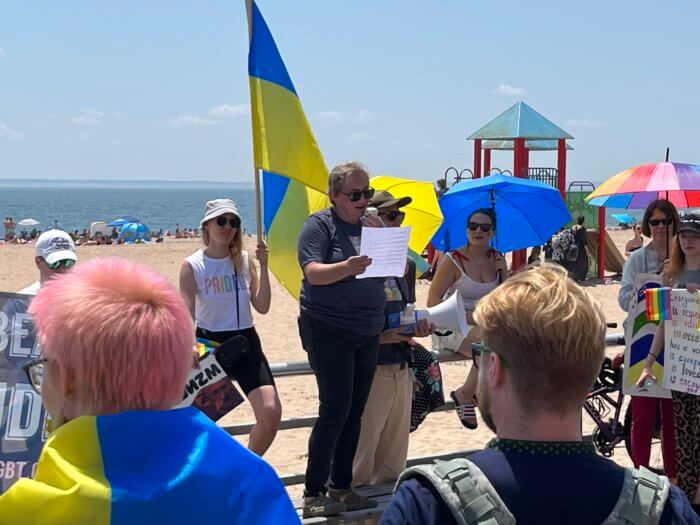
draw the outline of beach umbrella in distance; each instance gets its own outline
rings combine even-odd
[[[121,227],[128,223],[141,223],[140,220],[132,216],[123,216],[107,224],[107,226],[120,228]]]
[[[412,198],[411,203],[401,208],[406,214],[402,226],[411,226],[411,235],[409,241],[409,256],[416,262],[418,274],[422,274],[428,269],[428,265],[420,255],[442,223],[443,218],[432,183],[381,175],[372,178],[369,185],[377,191],[387,190],[396,198],[408,196]]]
[[[636,223],[637,221],[635,218],[628,214],[624,213],[621,213],[617,214],[611,214],[611,216],[617,220],[618,220],[621,225],[630,225]]]
[[[128,222],[121,227],[119,234],[119,238],[124,240],[125,243],[151,241],[151,233],[149,228],[145,224],[138,222]]]
[[[545,244],[564,225],[571,220],[570,213],[556,188],[537,181],[517,178],[500,174],[477,179],[461,181],[450,188],[441,198],[439,203],[445,220],[432,239],[433,245],[438,249],[446,251],[459,248],[467,243],[467,219],[476,209],[493,208],[496,215],[496,233],[492,243],[494,248],[503,253]]]
[[[30,218],[20,220],[17,224],[18,226],[25,227],[31,227],[36,226],[40,224],[40,222],[34,219]]]

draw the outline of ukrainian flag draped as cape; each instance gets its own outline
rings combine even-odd
[[[302,275],[297,258],[297,238],[304,221],[309,215],[328,206],[327,189],[328,172],[324,160],[306,117],[296,91],[268,27],[255,2],[249,0],[247,4],[250,34],[249,75],[255,168],[263,171],[264,224],[270,249],[269,262],[271,270],[286,289],[298,300]]]
[[[63,425],[51,434],[43,449],[34,480],[22,477],[0,497],[0,524],[29,525],[127,525],[152,524],[183,525],[224,523],[231,524],[299,524],[299,519],[280,480],[269,465],[239,444],[196,408],[189,407],[167,411],[138,411],[106,416],[82,416]]]

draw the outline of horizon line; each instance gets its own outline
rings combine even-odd
[[[5,182],[53,182],[51,183],[64,182],[78,183],[85,182],[93,182],[117,184],[122,183],[164,183],[187,184],[238,184],[253,185],[253,182],[245,181],[229,181],[207,180],[178,180],[156,179],[124,179],[116,180],[80,178],[16,178],[0,177],[0,183]]]

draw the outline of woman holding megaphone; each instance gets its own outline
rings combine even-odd
[[[461,334],[455,332],[446,336],[435,335],[435,347],[460,353],[467,357],[471,357],[471,343],[480,341],[479,329],[474,325],[473,312],[478,301],[498,286],[507,276],[507,268],[504,256],[489,246],[495,234],[496,216],[493,209],[485,208],[474,211],[467,219],[467,245],[448,253],[441,262],[431,283],[428,296],[427,306],[431,307],[441,303],[456,293],[460,294],[465,306],[465,313],[468,326],[467,333]],[[477,380],[476,370],[472,367],[464,384],[449,394],[455,404],[456,411],[462,425],[470,429],[478,428],[475,397]]]

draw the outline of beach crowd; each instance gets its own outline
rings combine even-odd
[[[582,438],[581,409],[605,359],[605,320],[601,306],[579,283],[588,272],[585,219],[556,235],[550,248],[553,264],[539,262],[539,250],[531,254],[531,265],[515,273],[508,269],[505,256],[491,247],[497,229],[518,227],[500,222],[492,207],[475,209],[465,221],[467,244],[436,257],[426,305],[416,305],[416,264],[408,258],[403,277],[360,278],[373,261],[360,253],[363,228],[400,227],[413,197],[372,189],[368,169],[355,161],[333,167],[327,180],[331,207],[310,215],[299,233],[297,255],[302,274],[297,328],[318,386],[318,416],[309,439],[302,516],[310,519],[377,507],[377,501],[358,492],[357,487],[395,482],[395,494],[379,519],[384,524],[487,524],[700,523],[696,510],[700,506],[700,406],[697,396],[673,393],[673,400],[633,397],[632,458],[636,467],[649,467],[649,451],[657,413],[662,420],[665,476],[642,468],[624,468],[597,454],[593,443]],[[178,288],[150,269],[122,258],[98,259],[77,265],[75,247],[84,237],[54,229],[37,236],[35,260],[40,279],[21,293],[36,295],[30,306],[43,354],[24,367],[33,388],[41,394],[53,427],[33,479],[22,478],[0,497],[0,523],[101,523],[105,512],[134,523],[299,523],[299,518],[277,474],[262,458],[276,437],[283,409],[269,364],[255,327],[253,311],[267,315],[272,301],[266,242],[260,239],[253,255],[244,250],[241,212],[233,201],[223,198],[206,202],[200,225],[202,247],[181,262]],[[700,290],[700,216],[680,217],[671,202],[654,200],[644,214],[640,232],[652,242],[634,247],[624,268],[619,303],[626,311],[637,273],[661,273],[672,286]],[[406,468],[409,436],[430,410],[445,403],[437,357],[413,338],[429,338],[433,350],[460,354],[472,364],[462,384],[448,394],[464,429],[478,428],[477,411],[495,436],[482,451],[448,461]],[[181,400],[186,376],[196,363],[195,337],[217,345],[241,342],[222,366],[243,391],[256,416],[247,451],[195,407],[170,410]],[[457,294],[464,308],[467,333],[439,333],[429,320],[416,321],[413,308],[437,306]],[[640,383],[655,379],[651,368],[663,351],[663,328],[657,330]],[[102,456],[76,452],[76,441],[88,435],[101,445]],[[388,329],[390,317],[399,315],[402,327]]]

